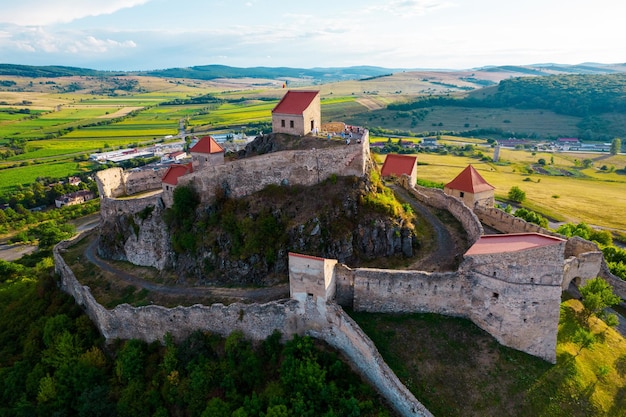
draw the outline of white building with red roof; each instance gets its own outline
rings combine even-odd
[[[289,90],[272,111],[272,131],[275,133],[285,133],[293,135],[304,135],[317,130],[321,127],[321,108],[319,91],[301,90]]]
[[[494,192],[495,188],[484,179],[472,165],[468,165],[458,176],[444,186],[444,193],[461,199],[470,209],[478,205],[486,207],[493,207],[494,203]]]
[[[194,145],[190,148],[189,152],[192,157],[192,161],[194,169],[198,170],[208,166],[221,165],[224,163],[224,149],[210,136],[204,136]]]
[[[411,186],[415,185],[417,178],[417,157],[413,155],[388,154],[381,170],[381,176],[384,177],[394,176],[401,177],[402,175],[406,175],[410,177],[410,184]]]

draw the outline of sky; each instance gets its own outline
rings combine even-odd
[[[104,70],[133,71],[215,64],[243,67],[257,66],[310,68],[367,65],[399,69],[469,69],[492,65],[521,65],[545,63],[574,64],[593,62],[609,64],[626,62],[626,33],[623,22],[626,11],[626,1],[620,0],[318,0],[310,1],[276,0],[0,0],[0,63],[31,65],[61,65]]]

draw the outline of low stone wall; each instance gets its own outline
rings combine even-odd
[[[161,341],[168,331],[177,340],[182,340],[196,330],[207,331],[225,336],[236,330],[241,331],[248,339],[257,341],[264,340],[276,330],[289,337],[294,334],[304,334],[305,327],[303,319],[297,314],[298,302],[294,300],[284,300],[263,304],[247,304],[235,303],[227,306],[216,304],[210,306],[198,305],[183,307],[167,308],[160,306],[133,307],[127,304],[119,305],[110,311],[98,303],[92,295],[88,287],[81,285],[61,255],[63,251],[72,241],[60,243],[54,250],[55,270],[61,277],[61,289],[73,297],[95,324],[107,340],[136,338],[148,342],[157,340]]]
[[[498,208],[477,206],[473,210],[481,222],[503,233],[539,233],[559,237],[563,237],[562,235],[543,228],[535,224],[527,222],[523,219],[516,217]]]
[[[305,309],[307,317],[314,317],[322,312],[323,316],[319,322],[324,326],[313,326],[306,333],[316,338],[323,340],[344,354],[349,360],[353,368],[367,379],[388,402],[399,415],[406,416],[432,417],[432,415],[414,396],[402,383],[386,363],[371,340],[362,330],[337,304],[327,304],[324,311],[320,312],[316,304],[311,300],[307,300]]]
[[[442,190],[433,188],[424,187],[417,185],[412,186],[409,182],[408,176],[403,175],[400,181],[402,187],[406,189],[419,201],[435,208],[449,211],[462,225],[467,234],[468,242],[470,246],[478,240],[484,233],[482,225],[476,214],[459,199],[445,194]]]

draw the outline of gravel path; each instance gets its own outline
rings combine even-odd
[[[462,252],[461,247],[464,237],[460,236],[444,224],[433,212],[433,210],[419,202],[404,189],[394,184],[389,186],[399,198],[411,205],[412,209],[418,213],[433,227],[435,241],[433,247],[435,249],[424,258],[419,260],[410,266],[411,269],[415,269],[432,272],[439,272],[456,270],[458,263],[458,258]]]
[[[160,285],[145,280],[121,270],[97,256],[96,250],[98,243],[98,238],[93,238],[85,252],[86,259],[102,270],[115,275],[123,281],[134,286],[154,292],[167,295],[178,296],[199,296],[220,297],[232,299],[236,299],[243,302],[258,302],[262,303],[270,301],[289,297],[289,291],[288,284],[282,284],[271,287],[257,288],[242,288],[204,287],[177,287]]]

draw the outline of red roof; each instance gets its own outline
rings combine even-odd
[[[213,154],[217,153],[224,152],[223,148],[210,136],[203,136],[190,150],[191,153],[196,153]]]
[[[381,170],[381,174],[383,177],[393,175],[400,176],[404,174],[411,175],[416,164],[417,157],[409,155],[388,154]]]
[[[519,234],[483,235],[464,255],[476,255],[509,252],[513,252],[546,246],[558,244],[566,241],[560,238],[537,233],[521,233]]]
[[[472,193],[477,193],[495,189],[495,187],[491,186],[478,172],[472,165],[468,165],[461,173],[444,187],[447,188]]]
[[[315,98],[319,95],[319,91],[295,91],[289,90],[272,111],[272,113],[285,114],[293,114],[298,115],[303,113],[308,108]]]
[[[192,163],[184,165],[180,164],[174,164],[169,166],[168,169],[162,179],[162,182],[175,186],[177,186],[178,178],[189,173],[193,172]]]

